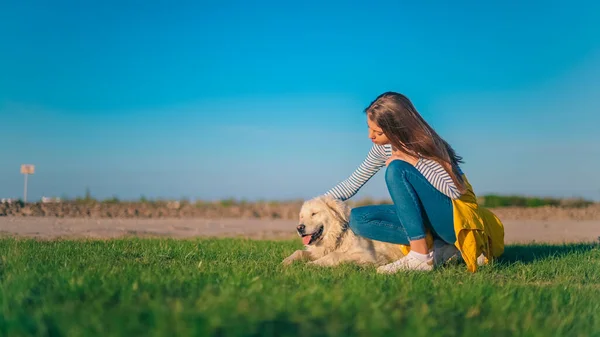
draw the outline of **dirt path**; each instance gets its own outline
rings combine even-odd
[[[221,219],[200,219],[196,218],[188,219],[98,219],[31,217],[0,217],[0,234],[4,235],[45,239],[68,238],[91,238],[95,239],[116,238],[126,236],[155,236],[179,238],[208,237],[232,237],[239,236],[257,239],[275,239],[296,238],[294,230],[296,221],[286,220]],[[600,221],[546,220],[510,220],[505,222],[506,243],[546,242],[550,243],[573,242],[587,242],[598,241],[600,237]]]

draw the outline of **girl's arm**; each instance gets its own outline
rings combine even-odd
[[[384,146],[374,144],[368,153],[366,158],[352,174],[349,178],[339,183],[325,194],[344,201],[349,199],[357,193],[363,185],[379,171],[386,163],[388,155]],[[453,199],[458,199],[461,195],[456,186],[449,175],[441,165],[435,161],[421,157],[414,166],[434,187],[447,196]]]
[[[386,154],[384,146],[374,144],[368,153],[366,158],[352,174],[349,178],[339,183],[325,194],[344,201],[354,196],[365,183],[378,172],[380,168],[384,166],[386,161]]]

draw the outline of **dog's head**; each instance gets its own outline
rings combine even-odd
[[[348,221],[350,212],[350,208],[343,202],[328,196],[320,196],[307,201],[302,206],[299,215],[299,224],[297,227],[297,233],[301,236],[304,245],[320,245],[338,237],[345,231]]]

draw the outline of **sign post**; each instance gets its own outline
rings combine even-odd
[[[24,164],[22,165],[21,166],[21,172],[24,176],[24,202],[27,202],[27,191],[28,175],[33,174],[34,174],[35,170],[35,166],[30,164]]]

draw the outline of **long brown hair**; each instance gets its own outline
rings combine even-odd
[[[458,170],[458,165],[463,162],[462,157],[458,156],[452,147],[443,139],[434,130],[421,116],[407,97],[401,94],[393,92],[387,92],[378,96],[365,110],[369,119],[378,125],[394,147],[410,154],[434,160],[442,165],[461,193],[465,191],[465,184]]]

